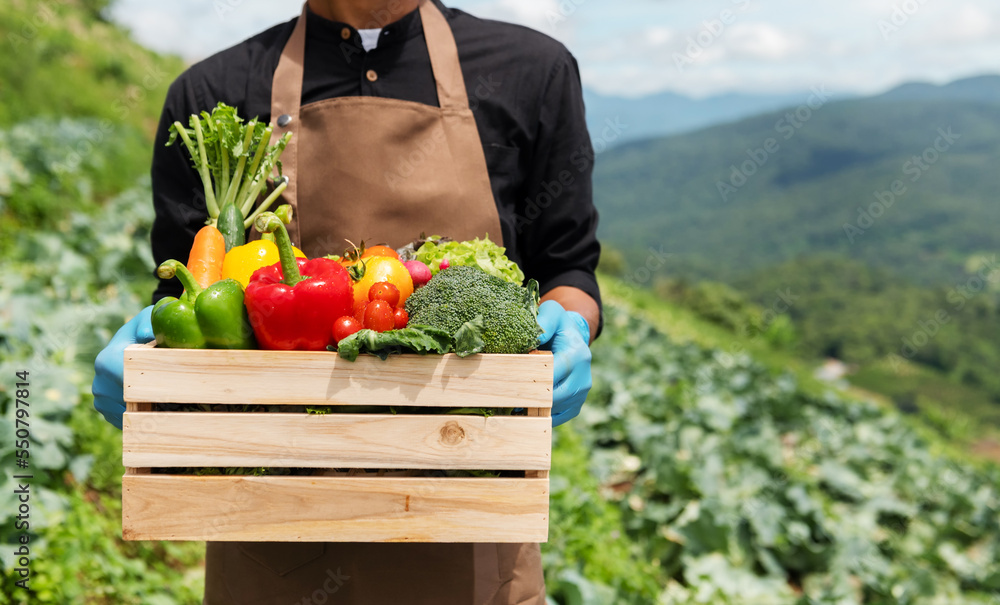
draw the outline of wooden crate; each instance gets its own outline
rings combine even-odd
[[[446,356],[396,355],[385,361],[364,355],[352,364],[329,352],[290,352],[163,349],[152,344],[131,346],[125,351],[123,442],[123,538],[131,540],[395,542],[543,542],[547,541],[553,364],[551,354]],[[156,403],[339,406],[393,406],[395,413],[302,413],[153,411]],[[203,476],[154,473],[150,470],[190,467],[254,467],[340,469],[310,476]],[[476,408],[525,408],[528,415],[496,416],[404,413],[407,407]],[[392,470],[505,470],[502,477],[393,476]],[[342,469],[385,469],[380,477]]]

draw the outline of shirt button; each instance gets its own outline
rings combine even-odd
[[[378,77],[377,73],[373,70],[368,70],[366,74],[366,78],[371,82],[375,82],[378,78]]]
[[[351,32],[349,28],[345,27],[344,26],[341,33],[342,39],[347,40],[351,38]]]

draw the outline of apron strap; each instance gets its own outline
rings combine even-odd
[[[442,109],[469,109],[468,97],[454,36],[444,16],[432,0],[425,0],[419,9],[423,27],[423,31],[437,88],[439,104]]]
[[[293,221],[288,225],[290,238],[293,242],[301,243],[299,226],[297,197],[297,134],[302,93],[307,13],[307,4],[304,3],[301,15],[298,19],[291,35],[282,52],[272,82],[271,115],[272,136],[271,143],[275,144],[279,138],[288,132],[294,133],[281,156],[282,172],[289,182],[281,197],[293,207]]]
[[[293,242],[300,243],[297,196],[297,134],[300,124],[299,116],[302,94],[308,4],[304,3],[302,11],[283,50],[272,80],[271,110],[272,144],[287,132],[294,133],[281,157],[283,173],[290,180],[281,198],[293,207],[293,221],[289,226],[290,236]],[[419,9],[432,70],[435,79],[440,107],[447,110],[469,110],[468,98],[455,40],[452,31],[440,9],[430,0],[423,0]]]

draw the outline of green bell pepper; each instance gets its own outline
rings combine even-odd
[[[182,348],[251,349],[256,347],[244,304],[244,294],[242,285],[234,279],[220,280],[203,289],[196,282],[189,270],[179,261],[169,260],[161,264],[157,271],[158,276],[164,279],[177,277],[186,289],[180,298],[166,297],[157,302],[152,311],[151,322],[157,345],[169,348]]]

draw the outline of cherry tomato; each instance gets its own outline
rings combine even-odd
[[[382,300],[388,303],[391,307],[395,307],[399,304],[400,293],[399,289],[393,284],[386,281],[373,284],[369,290],[368,295],[369,301]]]
[[[361,323],[355,318],[351,316],[343,316],[335,320],[333,327],[333,339],[337,343],[362,329]]]
[[[369,302],[365,300],[360,300],[355,302],[353,310],[353,316],[358,322],[363,324],[365,310]]]
[[[384,332],[393,329],[395,325],[394,314],[394,309],[387,302],[380,300],[376,300],[368,303],[366,309],[365,307],[363,324],[365,328],[380,332]]]
[[[408,323],[408,313],[405,309],[400,307],[395,310],[394,315],[394,325],[395,329],[402,329],[406,327]]]

